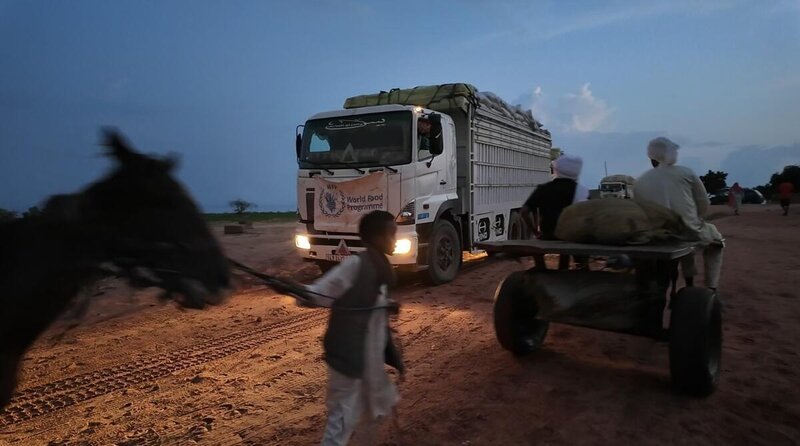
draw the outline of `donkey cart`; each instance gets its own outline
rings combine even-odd
[[[582,244],[559,241],[527,240],[514,240],[502,242],[488,242],[478,245],[490,254],[498,254],[509,257],[541,256],[548,254],[612,257],[626,255],[633,261],[633,272],[578,270],[549,270],[540,262],[530,270],[513,272],[497,287],[494,303],[494,323],[497,339],[502,347],[518,356],[530,353],[541,347],[551,322],[560,323],[669,341],[669,361],[672,381],[677,390],[696,396],[707,396],[713,392],[720,372],[721,341],[721,304],[717,294],[706,288],[686,287],[676,291],[678,264],[681,258],[695,253],[692,243],[643,246],[614,246]],[[664,327],[665,312],[670,311],[668,328]]]

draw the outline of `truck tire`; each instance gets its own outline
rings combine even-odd
[[[679,291],[673,299],[669,335],[669,352],[670,370],[673,384],[679,390],[694,396],[702,397],[710,395],[714,391],[721,368],[722,335],[721,304],[715,293],[708,289],[696,287],[686,287]]]
[[[462,256],[462,252],[461,245],[457,231],[449,221],[445,220],[440,220],[435,223],[428,247],[428,277],[430,282],[435,285],[443,284],[452,281],[456,276],[460,267]]]
[[[498,341],[502,347],[517,356],[522,356],[533,352],[541,347],[546,337],[549,326],[549,322],[536,319],[537,309],[532,296],[526,292],[527,282],[526,278],[527,272],[519,271],[511,274],[499,285],[495,294],[493,310],[495,333]]]

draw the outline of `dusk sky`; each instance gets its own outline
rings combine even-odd
[[[514,2],[464,1],[285,1],[0,1],[0,208],[22,211],[52,194],[75,191],[102,175],[110,166],[97,144],[100,125],[117,125],[142,151],[181,154],[180,177],[206,211],[225,211],[229,200],[239,197],[257,203],[260,210],[295,210],[294,127],[316,112],[339,109],[347,96],[394,88],[464,81],[528,108],[552,132],[554,145],[585,158],[583,184],[596,188],[607,161],[609,173],[641,174],[648,166],[644,148],[650,138],[664,134],[682,145],[678,161],[702,174],[708,169],[729,171],[729,179],[750,187],[768,182],[770,174],[789,164],[800,164],[800,1],[623,1],[601,2],[525,1]]]

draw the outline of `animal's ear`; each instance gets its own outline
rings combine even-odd
[[[180,158],[179,154],[175,153],[170,153],[162,160],[163,164],[168,172],[174,171],[180,164]]]
[[[123,135],[115,128],[110,127],[106,127],[102,129],[103,135],[103,139],[101,144],[109,149],[109,155],[114,157],[122,164],[128,163],[136,158],[136,154],[130,146],[130,145]]]

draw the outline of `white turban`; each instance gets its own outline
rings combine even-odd
[[[562,155],[552,162],[554,173],[555,178],[565,178],[577,181],[581,173],[583,162],[581,157],[568,155]]]
[[[677,151],[680,146],[665,137],[659,137],[650,141],[647,148],[648,157],[653,160],[657,161],[661,164],[670,165],[674,165],[677,161]]]

